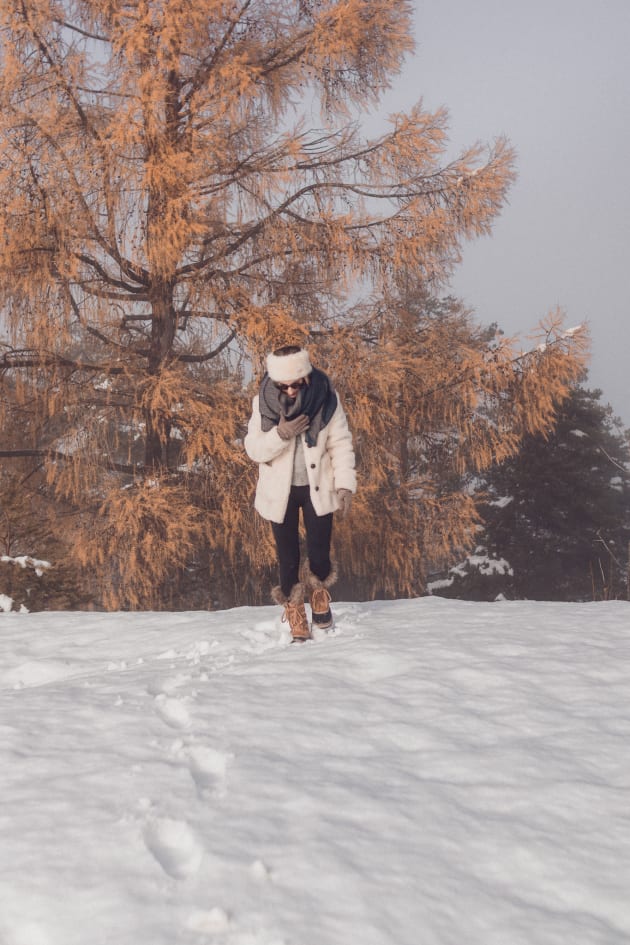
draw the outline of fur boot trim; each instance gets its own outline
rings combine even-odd
[[[331,561],[331,571],[325,580],[319,579],[311,570],[308,563],[305,568],[305,582],[309,590],[313,626],[325,630],[331,628],[333,624],[333,615],[330,607],[331,597],[328,589],[336,582],[338,574],[336,564]]]
[[[279,585],[273,587],[271,591],[271,598],[273,602],[279,605],[283,605],[286,603],[287,599]]]
[[[304,588],[301,583],[297,583],[293,587],[288,597],[283,592],[280,585],[273,587],[271,591],[271,597],[274,603],[284,606],[288,603],[293,604],[299,604],[304,601]]]
[[[323,587],[327,589],[333,586],[336,582],[338,578],[338,569],[335,561],[331,561],[331,569],[329,575],[323,581],[312,572],[308,563],[305,565],[304,580],[308,588],[311,589]]]

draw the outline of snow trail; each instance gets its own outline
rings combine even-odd
[[[366,945],[623,945],[630,939],[630,817],[626,800],[630,779],[630,605],[475,604],[429,599],[336,605],[337,635],[292,648],[276,608],[243,608],[211,614],[45,614],[0,616],[0,766],[2,782],[0,870],[0,945],[336,945],[357,940]]]

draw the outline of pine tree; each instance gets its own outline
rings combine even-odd
[[[446,548],[467,533],[468,503],[452,494],[433,493],[424,476],[402,495],[391,467],[375,468],[368,444],[383,458],[395,412],[408,409],[386,395],[400,371],[427,371],[422,409],[409,412],[410,423],[442,423],[457,442],[455,466],[515,447],[522,430],[545,428],[574,362],[570,346],[513,376],[499,353],[496,370],[487,356],[460,368],[484,398],[488,385],[502,402],[500,433],[478,423],[470,386],[455,410],[440,400],[446,379],[461,372],[445,349],[431,362],[420,353],[411,328],[382,316],[373,337],[356,296],[375,299],[382,314],[406,272],[428,289],[449,274],[466,239],[489,232],[513,176],[513,153],[504,139],[446,162],[446,112],[417,108],[391,117],[391,131],[366,141],[352,115],[376,103],[411,47],[411,3],[400,0],[186,0],[144,0],[132,5],[109,0],[5,0],[0,11],[0,301],[7,330],[0,367],[31,414],[34,439],[21,445],[40,454],[50,490],[77,511],[73,551],[88,573],[99,579],[107,606],[170,606],[191,561],[207,571],[209,599],[221,599],[231,579],[247,596],[272,557],[268,530],[250,514],[254,475],[240,442],[252,387],[266,350],[280,343],[318,341],[325,366],[347,393],[366,469],[370,515],[346,542],[364,542],[377,526],[375,497],[383,492],[398,530],[409,524],[401,502],[425,489],[425,499],[412,524]],[[560,379],[550,395],[543,393],[548,364]],[[400,567],[399,540],[393,532],[389,569]],[[410,551],[400,587],[412,588]],[[322,110],[318,128],[308,122],[317,100]],[[250,589],[242,587],[242,575],[253,575]]]
[[[487,472],[488,501],[481,508],[485,527],[480,539],[491,557],[508,561],[513,573],[485,577],[473,574],[474,569],[464,568],[464,580],[453,583],[450,595],[491,598],[498,593],[517,598],[579,601],[627,598],[628,548],[630,537],[630,444],[610,406],[600,404],[601,391],[577,386],[561,407],[555,428],[547,437],[527,436],[519,453]]]

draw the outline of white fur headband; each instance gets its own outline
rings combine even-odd
[[[311,373],[312,367],[307,350],[302,349],[297,352],[289,354],[277,355],[270,353],[266,360],[267,372],[272,381],[285,384],[299,379],[305,377]]]

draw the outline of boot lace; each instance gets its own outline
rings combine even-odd
[[[310,636],[310,631],[303,603],[297,604],[287,603],[285,606],[282,622],[288,622],[293,637],[300,639],[308,639]]]
[[[317,614],[324,614],[328,611],[331,601],[331,596],[325,587],[320,587],[312,589],[311,600],[311,607],[313,612]]]

